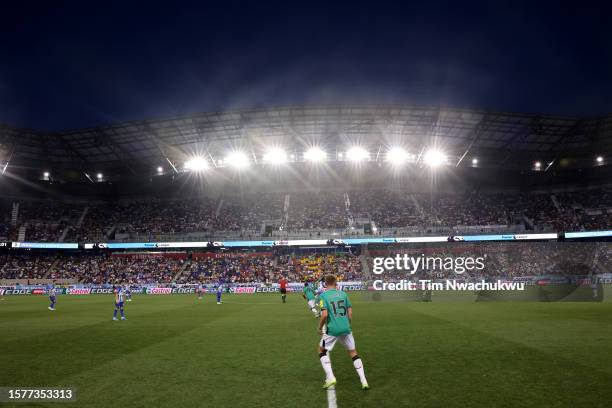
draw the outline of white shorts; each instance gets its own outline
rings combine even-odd
[[[311,309],[315,307],[315,301],[313,298],[312,300],[308,300],[307,303],[309,308]]]
[[[355,343],[354,338],[352,333],[341,336],[333,336],[325,334],[321,337],[320,346],[328,351],[332,351],[337,341],[341,343],[347,350],[355,350]]]

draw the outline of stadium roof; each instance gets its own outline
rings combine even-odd
[[[609,156],[612,151],[612,116],[584,117],[412,106],[349,106],[341,105],[267,108],[199,114],[153,120],[136,121],[98,127],[57,132],[38,131],[0,126],[0,167],[8,164],[11,168],[69,170],[88,172],[106,171],[140,173],[164,165],[180,171],[185,162],[195,155],[203,156],[214,165],[230,151],[238,149],[245,152],[255,162],[261,159],[264,151],[271,146],[281,146],[298,160],[309,146],[320,145],[332,156],[356,144],[365,147],[371,154],[371,160],[379,160],[389,146],[402,146],[419,160],[426,149],[434,146],[448,154],[450,165],[463,166],[472,157],[478,157],[481,166],[525,167],[535,160],[542,160],[544,168],[557,165],[562,158],[590,163],[595,155]]]

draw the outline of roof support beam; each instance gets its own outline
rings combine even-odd
[[[166,152],[171,150],[175,157],[176,156],[185,158],[186,154],[180,149],[172,146],[163,141],[157,134],[156,130],[151,127],[149,123],[145,123],[144,128],[145,131],[160,153],[163,159],[165,159],[171,166],[174,172],[178,174],[179,171],[171,160],[170,155]]]
[[[478,140],[484,131],[484,125],[489,117],[489,115],[487,112],[475,126],[470,135],[471,139],[467,147],[464,152],[459,158],[455,166],[457,168],[470,151],[473,146]]]

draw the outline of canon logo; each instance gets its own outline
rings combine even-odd
[[[148,289],[148,291],[149,294],[170,294],[172,293],[172,289],[170,288],[152,288]]]
[[[87,295],[91,293],[91,289],[89,288],[81,288],[79,289],[70,289],[66,292],[69,294],[76,295]]]
[[[256,292],[256,288],[254,287],[236,287],[234,288],[233,289],[233,293],[251,294]]]

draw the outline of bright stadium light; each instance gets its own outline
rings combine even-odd
[[[273,148],[268,151],[268,152],[264,154],[263,159],[265,162],[273,164],[282,164],[287,162],[287,155],[285,151],[279,148]]]
[[[163,173],[163,168],[162,166],[158,166],[157,169],[157,173],[159,174]]]
[[[101,173],[97,173],[96,177],[97,177],[98,180],[102,180],[103,178],[103,174]]]
[[[311,148],[307,150],[304,154],[304,159],[313,162],[318,162],[323,161],[327,158],[327,153],[320,148],[318,147],[311,147]]]
[[[185,165],[185,169],[196,172],[201,171],[202,171],[208,168],[208,164],[204,158],[200,157],[194,157],[186,162]],[[159,172],[159,167],[158,170]]]
[[[477,158],[473,158],[472,161],[472,163],[474,166],[478,164],[478,160]]]
[[[46,171],[43,173],[43,177],[45,178],[49,178],[50,174],[48,171]]]
[[[597,156],[596,161],[596,162],[600,164],[603,163],[603,159],[604,160],[602,156]]]
[[[237,169],[240,169],[245,167],[249,165],[249,161],[247,155],[244,153],[239,151],[235,151],[231,153],[226,157],[225,162],[229,165]]]
[[[445,162],[446,162],[446,155],[440,151],[432,149],[428,151],[427,151],[424,156],[424,162],[429,165],[433,167],[439,166]]]
[[[387,152],[386,159],[393,164],[399,165],[404,163],[411,156],[402,148],[396,147],[391,149]]]
[[[534,164],[534,166],[536,169],[540,169],[541,167],[541,163],[540,161],[536,161]]]
[[[357,162],[365,160],[369,157],[369,153],[363,148],[358,146],[357,146],[350,148],[347,152],[347,156],[348,160],[355,162]]]

